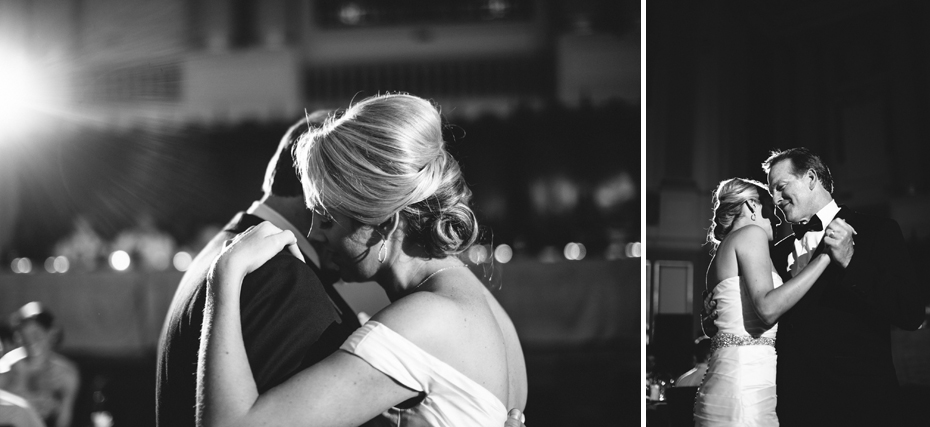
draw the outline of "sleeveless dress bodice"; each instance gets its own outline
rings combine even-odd
[[[768,325],[757,315],[743,282],[745,280],[740,276],[725,279],[713,288],[714,298],[717,302],[718,317],[715,321],[715,325],[718,329],[718,333],[725,333],[740,336],[750,336],[754,338],[764,337],[774,339],[776,335],[777,325]],[[777,274],[772,272],[774,287],[777,288],[782,285],[782,280]]]
[[[707,372],[696,396],[694,412],[696,426],[778,426],[778,420],[775,412],[777,400],[775,382],[777,357],[774,346],[777,325],[767,325],[756,313],[742,277],[736,276],[724,280],[717,284],[712,292],[717,303],[718,318],[714,321],[718,331],[713,339],[712,350]],[[783,284],[777,273],[772,272],[775,289]]]
[[[421,393],[423,398],[420,403],[405,409],[393,407],[374,420],[369,425],[397,427],[494,426],[504,425],[507,418],[507,409],[498,397],[478,383],[446,363],[431,355],[387,326],[376,321],[369,321],[355,332],[343,345],[341,349],[357,356],[405,387]]]

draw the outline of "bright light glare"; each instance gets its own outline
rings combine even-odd
[[[495,249],[494,254],[495,259],[499,262],[503,264],[508,262],[512,259],[513,253],[512,249],[509,245],[505,244],[501,244]]]
[[[109,262],[112,268],[118,271],[124,271],[129,268],[131,262],[129,254],[126,252],[121,250],[117,250],[111,254],[109,258]]]
[[[186,272],[192,262],[192,258],[190,254],[184,251],[180,251],[174,255],[173,260],[173,265],[175,269],[181,272]]]
[[[37,70],[33,69],[24,56],[15,52],[0,48],[0,58],[4,64],[0,69],[0,133],[12,134],[23,130],[28,127],[32,110],[38,106],[38,100],[44,98],[40,83],[41,79],[37,77]]]
[[[56,271],[54,265],[55,257],[48,257],[45,262],[44,265],[47,272],[51,273],[55,273]]]

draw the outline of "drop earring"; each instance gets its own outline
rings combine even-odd
[[[378,254],[378,259],[379,263],[383,263],[384,260],[386,255],[385,247],[386,237],[382,234],[380,232],[378,233],[382,238],[382,240],[380,248]]]

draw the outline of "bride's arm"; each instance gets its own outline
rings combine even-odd
[[[239,300],[242,282],[245,276],[271,258],[285,246],[297,242],[292,233],[278,229],[266,221],[236,237],[232,243],[228,242],[214,263],[207,282],[207,292],[201,336],[201,345],[198,357],[197,388],[197,426],[223,425],[223,421],[241,416],[254,402],[258,396],[257,387],[249,365],[242,336]]]
[[[738,234],[735,249],[740,273],[744,276],[753,305],[760,318],[770,325],[775,323],[783,314],[789,310],[804,296],[830,263],[829,255],[820,254],[813,258],[807,266],[795,277],[786,282],[778,288],[774,288],[768,238],[766,233],[762,228],[755,226],[747,226]]]
[[[359,425],[390,407],[416,395],[414,391],[401,386],[363,360],[343,351],[338,351],[323,361],[306,369],[265,394],[259,395],[248,361],[241,332],[239,294],[242,278],[296,240],[290,232],[280,230],[269,223],[263,223],[237,237],[219,256],[209,278],[198,366],[197,413],[197,426],[255,426],[265,424],[336,425]]]

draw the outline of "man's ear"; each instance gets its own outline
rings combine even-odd
[[[817,175],[816,172],[811,169],[808,169],[805,175],[806,177],[810,178],[809,189],[813,191],[815,187],[819,180]]]

